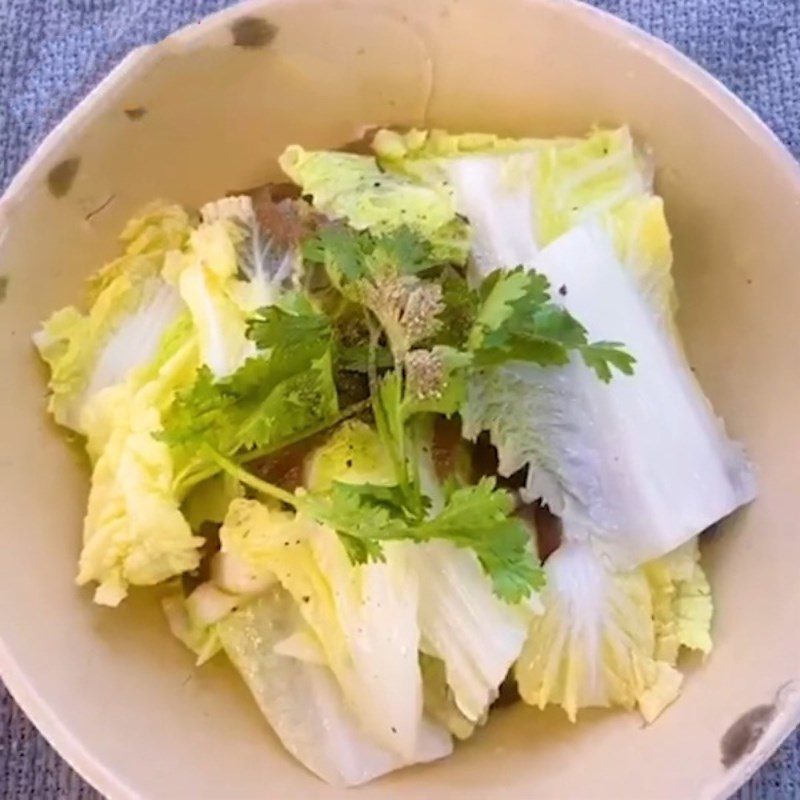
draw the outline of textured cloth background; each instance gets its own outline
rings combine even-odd
[[[174,29],[228,4],[223,0],[0,0],[0,188],[4,187],[36,145],[61,117],[133,47],[162,38]],[[769,124],[795,154],[800,157],[800,0],[591,0],[596,5],[617,14],[677,46],[728,85]],[[0,685],[0,800],[96,800],[99,796],[81,781],[44,741]],[[738,800],[800,800],[800,735],[795,734],[738,796]]]

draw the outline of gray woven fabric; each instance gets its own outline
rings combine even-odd
[[[4,187],[43,135],[132,47],[159,39],[181,25],[228,4],[224,0],[0,0],[0,188]],[[795,154],[800,157],[800,0],[593,0],[594,4],[622,16],[677,46],[722,80],[762,116]],[[83,783],[46,743],[0,686],[0,800],[95,800],[98,794]],[[800,737],[796,733],[738,796],[738,800],[788,800],[800,797]]]

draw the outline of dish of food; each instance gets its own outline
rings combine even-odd
[[[366,154],[287,147],[279,161],[288,181],[207,203],[197,212],[161,202],[147,208],[122,231],[123,253],[91,277],[84,311],[71,306],[52,314],[34,337],[50,373],[50,409],[57,422],[83,439],[92,470],[77,583],[93,585],[95,602],[116,607],[134,587],[159,587],[169,627],[199,661],[227,657],[241,674],[283,745],[306,767],[331,785],[357,785],[412,763],[440,759],[487,722],[494,704],[520,699],[533,707],[560,706],[572,721],[590,706],[635,710],[650,724],[679,696],[681,651],[711,652],[713,603],[699,551],[699,534],[755,497],[753,470],[741,448],[729,439],[687,364],[674,320],[671,243],[662,200],[652,191],[653,158],[624,129],[594,130],[584,138],[508,139],[488,134],[377,130]]]

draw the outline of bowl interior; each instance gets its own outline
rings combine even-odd
[[[215,662],[199,670],[167,631],[152,593],[137,593],[117,611],[99,609],[73,583],[87,483],[86,468],[45,417],[44,376],[30,345],[30,334],[50,311],[78,299],[83,278],[113,254],[120,225],[140,206],[158,196],[193,205],[276,176],[275,158],[287,143],[331,147],[356,139],[365,125],[392,124],[529,135],[579,134],[594,124],[626,123],[655,152],[658,185],[673,232],[683,332],[690,360],[731,434],[743,440],[759,468],[761,497],[706,545],[716,603],[715,652],[700,669],[690,665],[683,698],[654,725],[643,730],[635,715],[590,713],[574,728],[559,715],[516,707],[497,712],[490,725],[446,762],[397,774],[358,792],[360,797],[559,798],[721,797],[746,778],[799,716],[794,687],[800,661],[800,638],[794,634],[800,606],[793,496],[800,479],[797,436],[800,271],[794,268],[800,248],[800,171],[764,127],[709,77],[664,46],[586,6],[552,0],[374,0],[360,3],[249,2],[131,56],[46,142],[0,204],[0,272],[8,278],[0,313],[0,442],[0,491],[5,511],[4,547],[0,551],[0,669],[12,690],[48,737],[98,788],[115,797],[181,798],[334,797],[339,795],[305,772],[280,748],[232,671]],[[762,741],[744,722],[737,730],[752,750],[727,769],[720,761],[720,740],[733,723],[753,707],[776,704],[772,722]]]

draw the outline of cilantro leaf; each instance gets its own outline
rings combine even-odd
[[[248,450],[270,446],[295,438],[304,431],[316,429],[327,421],[335,418],[339,410],[335,386],[333,379],[330,354],[326,353],[309,364],[305,370],[289,376],[274,385],[272,391],[264,392],[273,371],[267,371],[266,379],[255,394],[263,397],[253,405],[253,410],[241,426],[235,449],[244,448]]]
[[[442,308],[439,313],[440,327],[431,344],[443,345],[462,350],[466,348],[469,337],[475,323],[480,301],[478,292],[470,288],[465,277],[452,268],[447,268],[442,274],[439,280],[442,290]]]
[[[321,229],[302,244],[303,257],[311,263],[323,265],[332,283],[341,288],[347,283],[351,283],[368,276],[387,275],[415,275],[435,267],[431,245],[406,225],[376,236],[368,231],[358,231],[341,224],[334,224]]]
[[[594,370],[600,380],[608,383],[612,377],[610,366],[612,366],[625,375],[632,375],[634,371],[635,357],[621,349],[623,345],[616,342],[599,341],[594,343],[582,346],[580,351],[585,364],[590,368]]]
[[[365,563],[369,561],[380,561],[384,559],[381,541],[403,538],[401,531],[406,527],[402,519],[402,507],[397,496],[384,487],[356,486],[336,482],[329,491],[323,494],[299,496],[297,509],[334,529],[339,535],[353,563]]]
[[[365,275],[365,264],[359,234],[353,230],[341,225],[330,225],[323,228],[314,235],[303,242],[302,249],[303,258],[310,262],[322,265],[335,286],[340,286],[343,279],[354,281]]]
[[[400,226],[392,231],[374,238],[372,244],[372,250],[367,257],[370,264],[370,271],[380,270],[384,264],[389,264],[393,270],[400,274],[413,275],[430,269],[434,264],[432,260],[431,245],[407,226]]]
[[[460,547],[472,549],[492,582],[495,594],[510,603],[519,602],[544,585],[544,574],[532,553],[529,534],[524,524],[512,515],[513,503],[509,493],[495,488],[493,479],[483,478],[478,484],[457,489],[450,494],[443,509],[437,516],[414,527],[410,537],[418,541],[428,541],[432,539],[445,539]]]
[[[551,301],[550,286],[546,278],[538,273],[519,267],[510,271],[495,271],[487,277],[480,289],[481,306],[468,340],[478,366],[498,365],[510,361],[528,361],[544,366],[559,366],[567,364],[573,351],[579,352],[586,363],[605,383],[612,378],[612,367],[627,375],[632,374],[635,359],[623,350],[621,343],[609,342],[590,343],[585,327],[563,307]]]
[[[338,413],[338,404],[333,377],[331,331],[327,319],[300,303],[296,314],[277,307],[262,308],[249,323],[248,334],[263,349],[229,376],[216,381],[206,366],[199,369],[194,385],[179,393],[165,415],[161,438],[191,460],[205,445],[224,455],[232,455],[243,449],[263,448],[297,436],[302,430],[315,428]]]
[[[512,516],[513,502],[507,492],[495,488],[493,479],[483,479],[479,484],[455,489],[438,515],[424,520],[424,514],[408,510],[401,487],[358,486],[338,483],[325,495],[303,495],[298,498],[298,509],[336,530],[354,563],[383,559],[382,543],[406,539],[419,543],[439,539],[449,541],[459,547],[472,549],[492,582],[495,593],[502,599],[513,604],[521,601],[544,584],[544,575],[532,552],[528,530],[520,520]]]
[[[198,371],[192,386],[177,393],[175,400],[165,414],[162,431],[159,436],[164,441],[173,447],[182,447],[191,448],[207,429],[211,429],[219,423],[224,425],[224,413],[227,403],[226,397],[219,389],[212,372],[207,366],[203,365]]]
[[[332,335],[330,322],[326,316],[315,311],[308,300],[303,295],[293,294],[281,305],[268,306],[257,310],[254,317],[248,320],[247,331],[248,337],[255,342],[259,350],[268,350],[274,347],[286,347],[289,342],[296,343],[302,347],[310,347],[321,352],[329,347]]]
[[[486,333],[494,331],[498,332],[514,326],[513,317],[538,306],[550,299],[548,291],[549,284],[546,278],[534,272],[527,272],[520,266],[512,270],[495,270],[482,281],[479,290],[480,305],[475,323],[469,338],[470,347],[474,349],[481,344]]]
[[[300,513],[336,531],[352,562],[357,564],[384,560],[383,544],[389,541],[408,540],[419,543],[440,539],[449,541],[459,547],[472,549],[492,582],[495,594],[511,604],[521,601],[543,585],[543,572],[534,558],[528,532],[522,521],[511,516],[513,505],[510,494],[495,488],[494,479],[484,478],[476,485],[456,489],[450,493],[441,511],[433,518],[425,519],[429,504],[425,501],[419,508],[411,507],[402,486],[389,487],[336,483],[325,493],[309,494],[300,490],[292,494],[251,474],[220,454],[214,452],[211,456],[217,465],[246,485],[293,507]]]
[[[404,496],[399,486],[387,486],[371,484],[355,484],[334,482],[333,486],[336,491],[341,493],[355,496],[362,502],[377,508],[383,508],[394,517],[401,518],[408,518],[408,512],[404,505]]]
[[[204,445],[231,456],[240,450],[266,447],[294,437],[306,429],[311,429],[336,416],[338,409],[329,353],[313,361],[298,359],[291,373],[289,359],[281,352],[249,358],[243,366],[229,377],[216,381],[206,367],[201,368],[193,385],[179,394],[165,416],[161,438],[188,457],[198,453]]]

